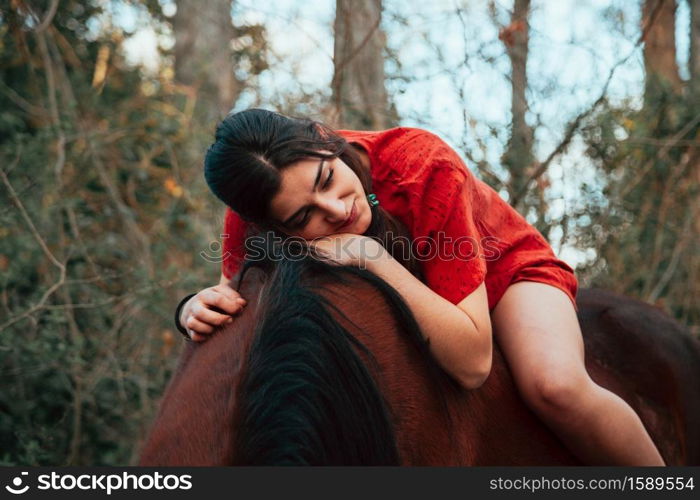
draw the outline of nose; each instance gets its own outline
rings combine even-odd
[[[335,224],[342,222],[347,216],[344,202],[340,198],[334,197],[324,197],[319,200],[319,208],[325,212],[325,217],[328,222]]]

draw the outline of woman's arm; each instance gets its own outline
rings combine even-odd
[[[486,291],[484,283],[457,305],[453,304],[434,292],[414,276],[388,253],[385,249],[381,258],[368,260],[366,264],[367,269],[385,280],[397,290],[408,304],[424,334],[430,341],[430,350],[440,365],[464,387],[468,389],[477,388],[483,384],[491,370],[492,356],[492,333]]]
[[[483,283],[472,293],[456,305],[437,294],[414,276],[388,253],[383,246],[371,238],[346,233],[342,233],[314,241],[314,245],[332,260],[344,264],[362,266],[383,279],[398,291],[409,306],[429,344],[431,352],[442,367],[465,388],[472,389],[481,386],[490,372],[492,359],[492,337],[486,290]]]

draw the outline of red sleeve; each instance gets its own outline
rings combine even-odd
[[[475,223],[475,211],[479,208],[475,179],[454,151],[445,144],[445,149],[433,160],[433,164],[426,174],[415,219],[414,233],[416,254],[421,262],[426,284],[435,292],[456,305],[475,290],[484,281],[486,274],[486,263],[482,248],[481,235]]]
[[[226,208],[224,224],[224,229],[222,235],[222,272],[225,277],[229,279],[235,275],[244,259],[245,255],[245,236],[249,226],[234,212],[230,208]]]

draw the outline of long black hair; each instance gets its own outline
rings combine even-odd
[[[270,202],[281,188],[281,171],[296,162],[310,158],[340,158],[358,177],[366,193],[372,193],[372,180],[370,172],[363,164],[357,151],[342,137],[329,127],[320,122],[304,118],[294,118],[263,109],[250,109],[228,115],[217,127],[215,141],[207,151],[204,164],[205,179],[213,193],[250,225],[249,237],[254,233],[268,231],[276,233],[283,237],[271,223]],[[371,208],[372,222],[364,235],[371,237],[382,243],[392,256],[417,277],[422,280],[419,264],[410,250],[411,236],[405,226],[379,204]]]

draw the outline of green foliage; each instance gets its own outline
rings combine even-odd
[[[579,270],[592,284],[609,288],[655,303],[692,328],[696,333],[700,333],[700,291],[696,285],[700,259],[697,251],[700,228],[698,224],[700,192],[698,177],[700,154],[696,145],[700,134],[700,116],[689,95],[678,95],[666,86],[647,87],[644,107],[638,110],[629,102],[614,106],[609,105],[590,120],[584,132],[588,155],[596,164],[605,183],[605,206],[600,205],[588,213],[599,234],[584,229],[579,236],[578,244],[591,246],[597,250],[597,260],[586,269]]]
[[[132,464],[183,341],[172,325],[172,310],[182,294],[218,280],[218,265],[194,261],[219,232],[221,206],[207,204],[212,200],[201,178],[201,154],[207,133],[191,127],[191,96],[168,79],[168,71],[151,77],[125,65],[120,54],[123,33],[114,28],[91,31],[86,28],[102,12],[97,4],[65,0],[45,30],[35,30],[46,8],[20,2],[0,19],[0,167],[0,373],[3,383],[0,393],[0,465]]]

